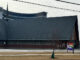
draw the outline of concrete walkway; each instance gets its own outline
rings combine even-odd
[[[0,52],[53,52],[53,51],[52,49],[0,49]],[[57,49],[53,50],[56,52],[67,52],[67,50],[65,49]],[[75,49],[74,52],[80,52],[80,49]],[[69,49],[69,51],[70,51],[70,50]]]

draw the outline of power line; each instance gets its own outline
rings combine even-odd
[[[15,1],[26,3],[31,4],[42,6],[51,8],[55,8],[58,9],[71,11],[76,12],[80,12],[80,11],[76,10],[69,9],[57,7],[45,5],[36,3],[28,2],[26,1],[14,0]]]
[[[80,5],[80,4],[71,2],[60,0],[55,0],[58,1],[71,4]]]

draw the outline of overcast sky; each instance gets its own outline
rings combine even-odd
[[[64,16],[68,16],[77,15],[78,16],[79,30],[79,35],[80,33],[80,19],[79,21],[80,17],[80,12],[76,12],[65,10],[58,9],[54,8],[45,7],[36,5],[30,4],[19,2],[18,2],[11,0],[0,0],[0,6],[4,8],[5,10],[7,6],[7,3],[9,7],[9,11],[11,11],[21,13],[35,13],[43,11],[49,12],[48,13],[47,17],[55,17]],[[24,0],[22,1],[34,2],[32,3],[37,3],[45,5],[57,7],[62,8],[70,9],[80,11],[80,5],[68,4],[68,3],[61,2],[54,0]],[[80,0],[63,0],[61,1],[66,1],[75,3],[79,3],[80,4]],[[79,36],[80,38],[80,35]]]
[[[80,3],[80,0],[63,0],[61,1],[66,1],[76,3]]]
[[[46,11],[44,10],[49,9],[53,10],[54,8],[51,9],[51,8],[44,7],[36,5],[29,4],[20,2],[18,2],[11,0],[0,0],[1,3],[0,4],[5,10],[8,2],[9,10],[11,11],[25,13],[32,13],[42,11]],[[66,3],[60,2],[53,0],[22,0],[25,1],[32,2],[46,5],[57,7],[70,9],[77,10],[79,11],[80,9],[78,5],[75,5]],[[68,1],[76,3],[80,2],[80,0],[65,0],[63,1]],[[58,10],[59,10],[59,9],[58,8]],[[74,13],[75,13],[75,12],[74,11]]]

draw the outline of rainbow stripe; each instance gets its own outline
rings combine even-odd
[[[69,43],[67,46],[68,51],[69,50],[73,50],[74,46],[74,44],[73,43]]]

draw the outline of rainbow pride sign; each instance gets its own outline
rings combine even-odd
[[[68,51],[69,50],[73,50],[74,48],[74,43],[68,43],[67,46]]]

